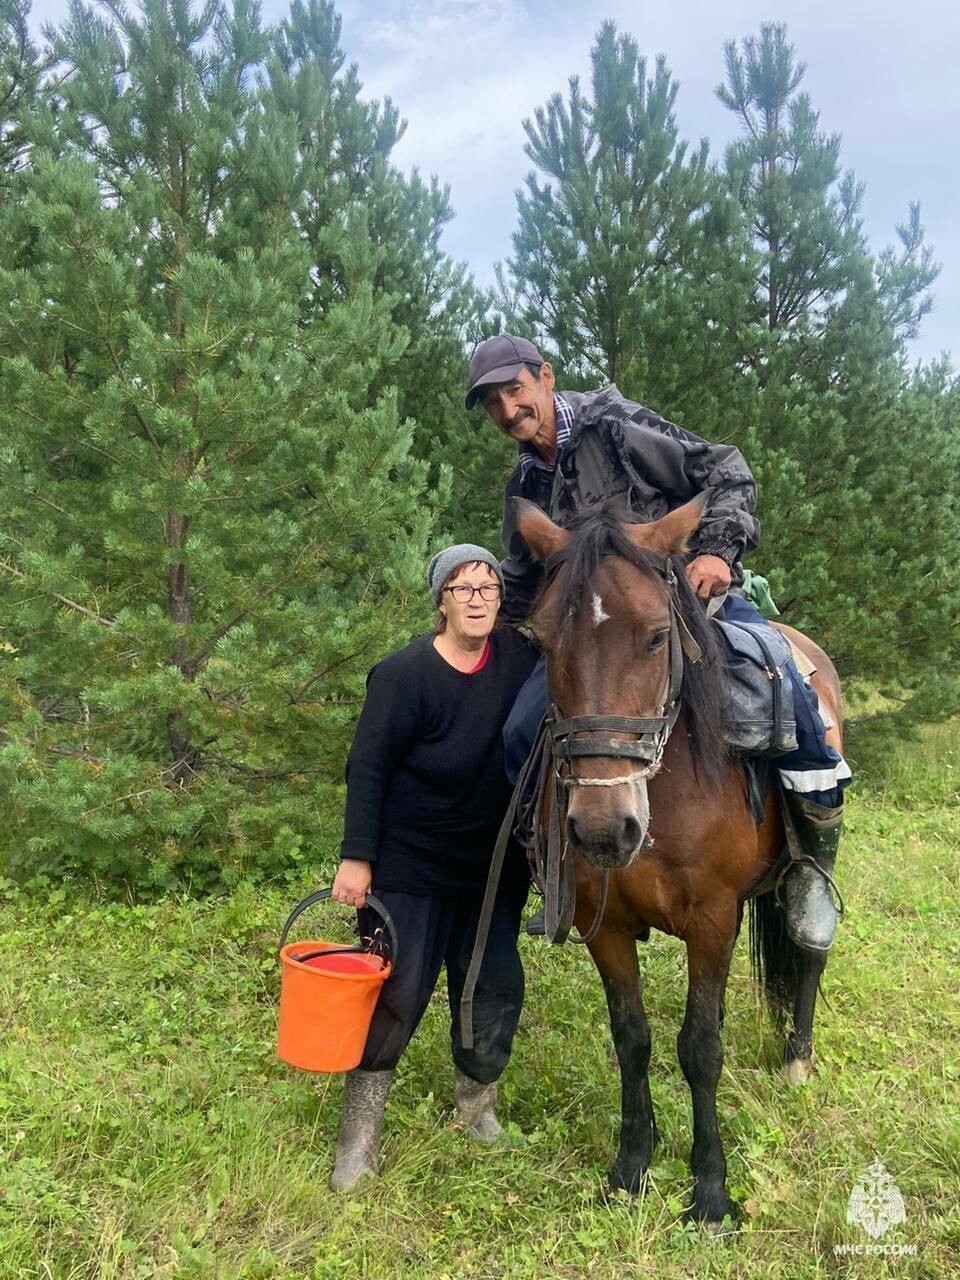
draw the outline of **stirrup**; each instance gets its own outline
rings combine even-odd
[[[832,946],[839,917],[842,910],[842,900],[831,875],[810,856],[792,863],[784,877],[785,897],[785,925],[788,938],[801,950],[814,955],[825,956]]]

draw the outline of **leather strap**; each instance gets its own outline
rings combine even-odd
[[[592,716],[586,715],[558,720],[552,728],[554,739],[570,732],[597,729],[634,733],[639,734],[654,731],[663,726],[664,716],[646,718],[598,715]]]
[[[476,932],[474,946],[467,972],[460,1004],[461,1036],[463,1047],[468,1050],[473,1048],[473,1000],[480,969],[488,938],[493,909],[500,880],[505,856],[512,832],[519,799],[522,794],[521,784],[525,781],[526,768],[519,777],[500,828],[492,857]]]

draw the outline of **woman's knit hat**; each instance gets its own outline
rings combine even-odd
[[[506,588],[498,560],[492,553],[483,547],[475,544],[455,544],[436,554],[430,560],[427,573],[428,583],[436,604],[439,605],[443,586],[449,577],[462,565],[481,562],[490,566],[496,575],[502,591]]]

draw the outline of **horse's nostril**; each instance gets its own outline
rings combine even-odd
[[[633,853],[640,844],[644,833],[641,824],[635,816],[628,814],[624,820],[621,846],[623,853]]]

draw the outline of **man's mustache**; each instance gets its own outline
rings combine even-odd
[[[514,415],[512,419],[506,421],[505,425],[507,429],[511,429],[527,418],[532,417],[532,411],[528,410],[523,410]]]

